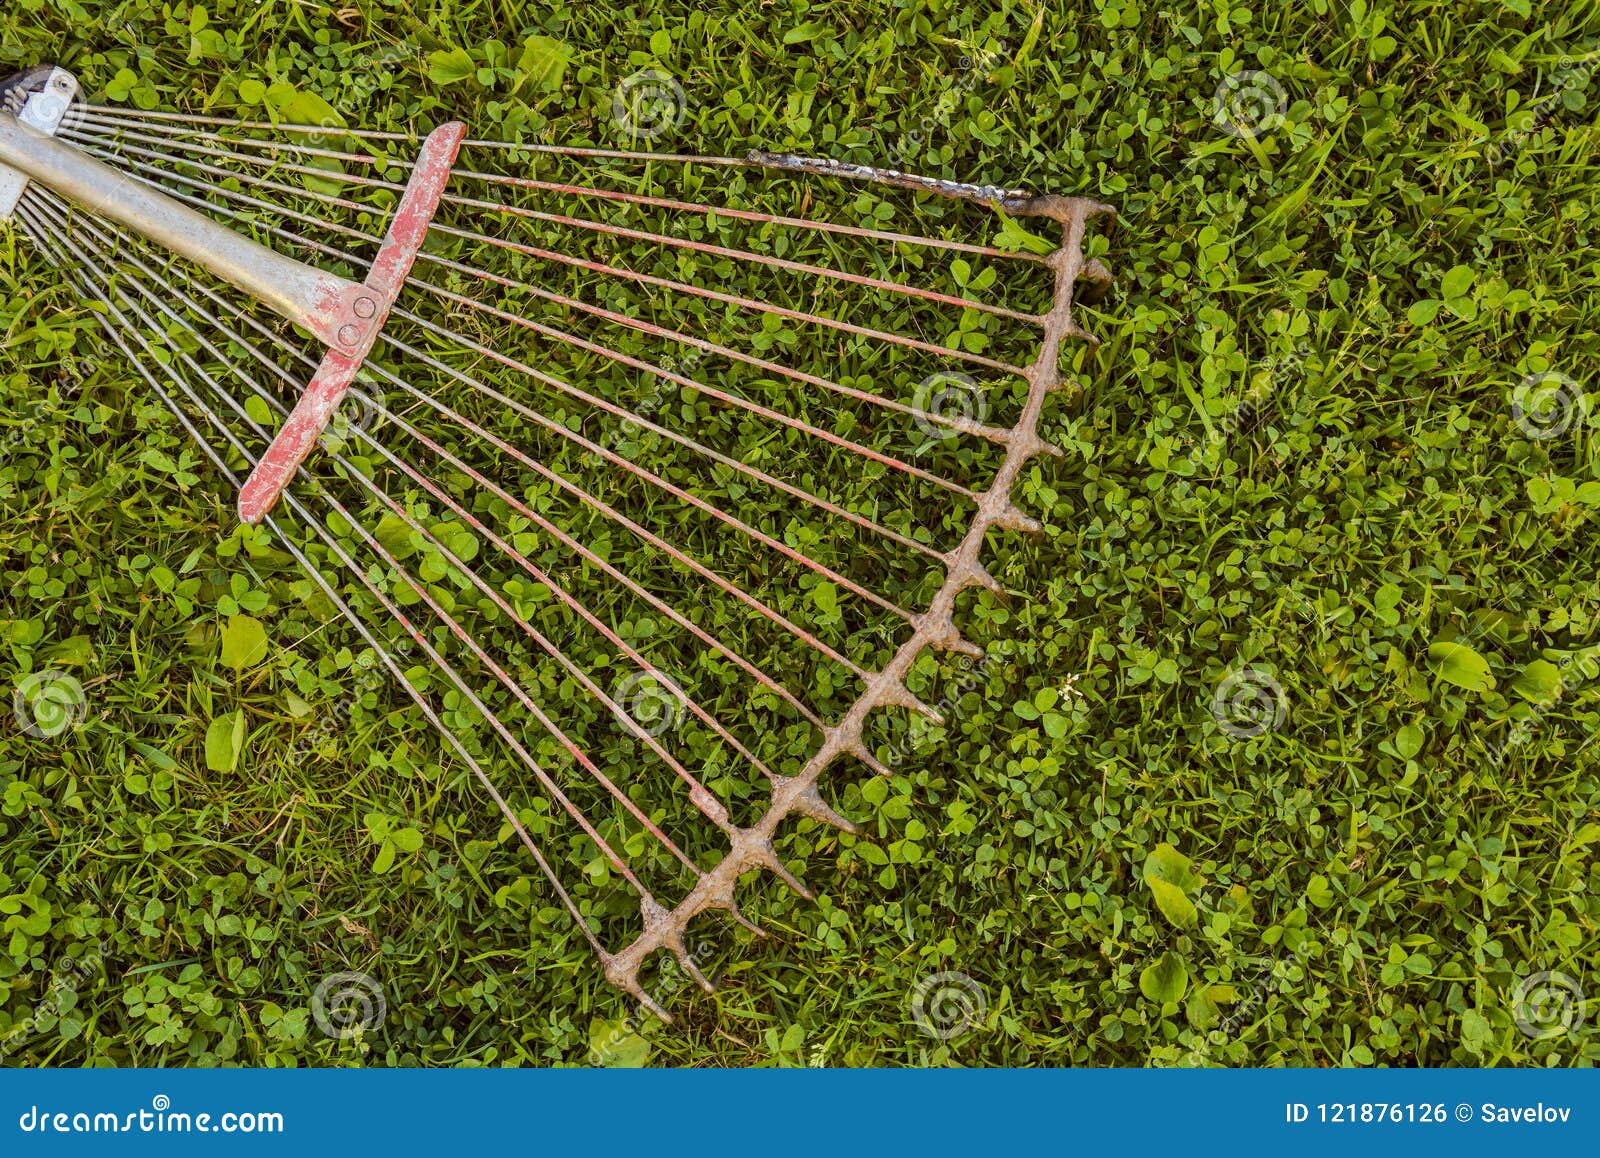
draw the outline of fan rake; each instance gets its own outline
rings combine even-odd
[[[0,113],[0,210],[96,316],[107,338],[233,489],[258,551],[299,567],[303,600],[345,620],[489,795],[617,986],[669,1021],[640,978],[643,963],[662,948],[710,990],[685,937],[694,917],[718,909],[757,933],[735,896],[740,875],[763,869],[809,897],[773,842],[789,817],[859,832],[818,790],[823,772],[846,756],[877,773],[874,709],[893,706],[938,719],[907,683],[926,648],[982,656],[954,621],[964,590],[1001,587],[980,560],[990,529],[1038,530],[1011,497],[1024,466],[1051,448],[1037,430],[1069,343],[1095,341],[1073,321],[1074,290],[1103,291],[1110,274],[1084,252],[1087,224],[1112,212],[1104,205],[765,152],[729,159],[473,140],[454,122],[427,135],[252,122],[85,104],[70,72],[45,68],[12,80]],[[1062,244],[1036,253],[952,238],[974,207],[1059,222]]]

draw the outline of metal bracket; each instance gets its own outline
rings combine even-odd
[[[243,523],[256,525],[266,517],[324,430],[371,349],[409,275],[439,205],[467,130],[461,122],[450,122],[434,130],[426,139],[384,242],[364,284],[354,287],[349,299],[356,322],[347,323],[336,335],[346,348],[331,347],[292,412],[241,488],[237,509]]]
[[[79,93],[78,79],[65,69],[57,67],[51,70],[41,90],[29,95],[18,116],[18,120],[44,134],[54,136]],[[28,175],[0,163],[0,220],[10,220],[29,182]]]

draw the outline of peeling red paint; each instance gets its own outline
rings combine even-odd
[[[363,364],[408,276],[448,182],[467,129],[458,121],[437,128],[426,140],[388,234],[363,286],[354,288],[328,307],[336,317],[321,329],[325,341],[330,335],[334,340],[307,389],[242,487],[238,503],[238,514],[244,523],[255,525],[267,515],[316,442]]]

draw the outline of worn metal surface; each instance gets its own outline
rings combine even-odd
[[[355,312],[355,301],[366,293],[352,282],[282,256],[160,192],[130,179],[126,174],[32,128],[8,112],[0,111],[0,162],[102,217],[126,226],[167,249],[198,264],[311,333],[331,348],[353,350],[369,337],[370,323]]]
[[[586,158],[755,166],[779,172],[868,181],[1059,221],[1061,246],[1041,255],[567,182],[450,168],[463,139],[459,124],[431,136],[407,185],[360,174],[371,157],[311,144],[227,137],[228,121],[90,107],[64,145],[125,166],[126,182],[214,218],[239,219],[275,239],[345,262],[369,243],[383,243],[362,291],[372,299],[372,334],[407,372],[368,360],[368,369],[402,404],[378,406],[385,430],[351,432],[360,453],[394,477],[329,454],[361,501],[346,503],[300,465],[359,362],[338,348],[316,360],[207,289],[163,284],[156,259],[142,260],[138,224],[103,212],[76,219],[57,198],[30,188],[18,211],[25,232],[95,302],[112,337],[227,478],[229,453],[257,464],[240,503],[242,517],[275,529],[274,497],[313,535],[413,650],[403,659],[285,536],[283,541],[483,787],[603,964],[607,979],[668,1021],[671,1014],[647,992],[640,970],[662,949],[709,990],[686,936],[695,917],[716,910],[760,933],[738,908],[739,876],[759,868],[809,896],[773,843],[787,821],[803,816],[854,834],[860,830],[825,801],[818,781],[845,757],[883,773],[867,742],[868,721],[885,706],[937,716],[911,692],[906,678],[925,649],[981,655],[955,622],[958,597],[971,587],[1000,588],[982,560],[989,531],[1040,529],[1012,500],[1014,483],[1037,455],[1061,453],[1041,438],[1038,425],[1068,343],[1095,341],[1073,318],[1074,303],[1102,293],[1111,275],[1083,250],[1089,223],[1115,217],[1105,204],[776,154],[733,159],[516,146]],[[708,301],[732,313],[780,317],[816,331],[990,370],[1027,387],[1014,422],[919,411],[857,379],[735,349],[729,336],[661,323],[496,269],[495,256],[551,262],[611,282]],[[725,453],[646,406],[631,406],[512,353],[527,344],[486,340],[493,330],[556,344],[702,398],[843,460],[972,506],[958,542],[942,548],[870,506],[834,500],[828,489],[762,461]],[[493,200],[497,188],[829,235],[873,245],[913,246],[1050,272],[1050,308],[1036,314],[902,280],[887,263],[869,274],[747,248]],[[718,842],[719,859],[691,857],[603,759],[511,661],[491,648],[360,519],[369,499],[428,548],[606,717],[639,742],[633,761],[657,760]],[[854,657],[696,556],[702,538],[671,520],[655,531],[522,444],[522,430],[560,440],[584,459],[634,482],[674,512],[693,513],[777,564],[794,566],[896,623],[898,644],[874,661]],[[412,505],[415,494],[492,546],[494,566],[532,581],[613,651],[617,668],[643,673],[766,782],[750,824],[738,823],[714,790],[713,770],[678,757],[664,737],[644,729],[541,619],[527,614],[481,561],[461,556]],[[927,602],[906,607],[763,526],[725,498],[697,494],[688,476],[570,420],[569,402],[826,516],[872,545],[894,544],[942,575]],[[405,671],[424,660],[444,691],[472,710],[637,899],[643,932],[608,943],[470,745]],[[590,606],[550,558],[566,551],[599,581],[637,601],[746,686],[783,702],[817,739],[778,771],[743,744],[710,700],[698,698],[597,604]],[[566,526],[527,487],[496,476],[516,470],[662,561],[679,590],[690,580],[738,604],[794,651],[825,658],[854,681],[849,707],[825,714],[726,637]],[[1010,361],[929,341],[931,330],[900,333],[731,291],[701,258],[892,297],[918,311],[979,312],[1037,336],[1032,358]],[[806,399],[841,398],[888,419],[915,419],[997,448],[1000,464],[984,486],[918,465],[857,435],[719,387],[695,366],[710,356],[797,385]],[[405,196],[386,239],[283,207],[271,225],[258,212],[276,206],[235,186],[361,209],[349,199],[238,174],[259,168],[293,172],[297,153],[339,162],[350,185]],[[675,902],[658,899],[610,831],[609,810],[623,811],[692,881]],[[511,228],[531,222],[679,256],[644,273],[585,245],[578,254],[514,239]],[[562,328],[572,316],[689,352],[661,363]],[[280,417],[288,409],[260,378],[286,383],[296,404],[274,439],[231,392],[238,385]],[[477,366],[492,363],[511,381],[559,393],[561,407],[544,408],[487,381]],[[148,334],[184,326],[200,350],[157,359]],[[431,221],[435,206],[499,219],[492,230]],[[480,264],[420,249],[429,231],[448,246],[483,246]],[[425,370],[478,403],[453,405],[411,379]],[[394,300],[403,285],[434,300],[436,321]],[[586,812],[566,776],[602,791],[603,810]],[[497,433],[471,416],[487,405],[515,420]],[[389,314],[423,337],[407,342],[382,328]],[[464,673],[442,652],[447,639],[478,666]],[[456,438],[447,446],[412,419],[420,414]],[[544,321],[511,308],[531,301],[552,309]],[[397,142],[401,135],[340,130],[350,138]],[[480,470],[462,447],[485,451],[497,466]],[[572,762],[555,769],[540,762],[543,746]],[[322,227],[336,235],[332,245],[305,234]],[[247,437],[272,445],[257,461]],[[491,692],[514,701],[497,712]],[[436,352],[459,350],[465,367]],[[465,142],[487,152],[504,142]]]
[[[79,88],[76,78],[64,69],[52,68],[43,72],[42,82],[35,86],[27,75],[17,78],[14,89],[7,92],[7,108],[20,122],[48,136],[54,136],[78,94]],[[0,220],[10,220],[28,183],[27,174],[8,166],[0,165]]]
[[[327,425],[367,357],[409,275],[443,193],[466,131],[464,124],[452,122],[434,130],[425,141],[409,183],[384,242],[364,284],[365,294],[356,296],[352,307],[361,326],[350,325],[340,335],[341,345],[329,351],[300,400],[241,489],[237,506],[242,522],[257,525],[272,508]]]
[[[983,651],[963,637],[953,617],[958,595],[974,585],[1001,590],[981,561],[987,534],[992,528],[1037,532],[1041,526],[1012,503],[1012,487],[1024,466],[1040,453],[1061,453],[1038,435],[1038,424],[1047,397],[1060,387],[1059,357],[1064,341],[1096,341],[1072,319],[1074,291],[1081,278],[1099,286],[1107,275],[1100,264],[1086,262],[1082,248],[1087,222],[1116,216],[1112,207],[1083,198],[1059,198],[1051,215],[1060,214],[1066,236],[1048,262],[1055,274],[1055,302],[1047,316],[1037,358],[1027,370],[1028,393],[1020,418],[1005,435],[1006,457],[988,489],[978,496],[978,510],[962,542],[949,557],[945,580],[916,622],[916,629],[881,670],[866,676],[864,691],[840,721],[823,729],[824,741],[796,777],[774,779],[770,807],[755,824],[732,834],[730,852],[671,910],[647,900],[641,904],[646,931],[620,952],[601,954],[608,979],[670,1022],[670,1014],[653,1000],[640,982],[640,968],[653,953],[665,949],[708,991],[711,985],[694,965],[685,936],[693,919],[708,910],[723,910],[741,919],[734,890],[740,875],[753,869],[769,870],[803,895],[811,894],[781,863],[772,841],[783,822],[799,814],[853,833],[859,830],[826,803],[817,789],[819,776],[840,757],[852,755],[868,767],[885,773],[862,740],[869,714],[879,707],[905,707],[937,721],[938,714],[912,694],[905,681],[913,663],[926,648],[977,655]]]

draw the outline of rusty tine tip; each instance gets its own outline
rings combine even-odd
[[[807,816],[820,822],[825,823],[853,835],[858,835],[863,831],[859,826],[836,811],[824,800],[816,786],[812,785],[800,793],[795,803],[797,808]]]
[[[765,866],[796,894],[809,901],[815,900],[816,896],[803,882],[787,869],[770,844],[761,849],[761,859]]]
[[[686,954],[679,960],[682,967],[701,988],[706,994],[714,994],[718,991],[716,984],[705,976],[693,962],[692,958]]]
[[[675,1024],[675,1019],[669,1012],[652,998],[642,988],[636,986],[632,991],[633,995],[653,1014],[664,1023],[670,1025]]]

